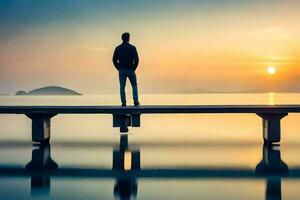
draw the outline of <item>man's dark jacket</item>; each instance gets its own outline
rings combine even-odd
[[[123,42],[122,44],[116,47],[113,56],[113,63],[116,68],[116,69],[120,70],[121,69],[134,70],[137,68],[139,61],[138,53],[137,52],[136,47],[132,45],[127,42]]]

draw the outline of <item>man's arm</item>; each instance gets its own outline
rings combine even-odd
[[[136,47],[134,47],[134,51],[133,62],[133,67],[135,71],[138,66],[139,62],[139,58]]]
[[[119,59],[119,55],[118,50],[116,47],[113,54],[113,59],[112,60],[114,65],[116,69],[119,69],[119,61],[118,63]]]

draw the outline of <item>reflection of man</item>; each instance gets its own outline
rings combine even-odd
[[[136,77],[135,71],[138,65],[139,61],[138,53],[137,52],[136,47],[130,44],[129,45],[130,35],[129,33],[123,33],[122,36],[123,43],[116,47],[113,56],[113,63],[116,68],[119,72],[120,91],[120,95],[122,104],[122,106],[126,106],[126,96],[125,89],[127,76],[129,79],[132,87],[133,95],[134,105],[137,106],[140,104],[138,98],[137,78]]]

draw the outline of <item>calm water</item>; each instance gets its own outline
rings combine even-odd
[[[299,199],[300,175],[300,136],[298,132],[300,125],[300,114],[291,114],[282,120],[282,141],[280,146],[267,147],[262,144],[261,118],[253,114],[212,114],[184,115],[142,115],[141,128],[130,128],[129,136],[119,136],[118,129],[112,128],[112,115],[58,115],[52,119],[51,146],[34,146],[31,142],[31,127],[30,120],[22,115],[0,115],[1,122],[0,150],[0,199],[186,199]],[[186,104],[300,104],[300,94],[281,94],[268,93],[264,94],[198,94],[142,95],[141,103],[149,105],[162,104]],[[62,96],[26,96],[22,97],[8,96],[0,96],[0,105],[118,105],[119,101],[118,96],[105,95],[72,97]]]

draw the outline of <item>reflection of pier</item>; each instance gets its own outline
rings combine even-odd
[[[262,149],[262,160],[257,166],[255,170],[242,168],[207,168],[203,167],[187,168],[181,168],[147,169],[141,169],[141,157],[139,149],[132,149],[128,144],[128,139],[127,135],[121,135],[119,147],[113,150],[113,160],[112,169],[99,169],[58,167],[56,163],[50,158],[50,145],[34,146],[32,152],[32,160],[26,166],[26,168],[15,166],[0,166],[0,176],[29,176],[31,179],[31,192],[33,195],[38,194],[49,194],[50,190],[50,181],[52,177],[75,178],[87,178],[91,177],[100,179],[105,178],[110,178],[115,179],[115,183],[113,191],[115,198],[120,199],[129,199],[137,196],[138,186],[138,179],[156,178],[163,179],[200,179],[204,178],[225,179],[259,179],[266,180],[266,200],[272,199],[281,200],[281,177],[300,179],[300,168],[296,169],[288,169],[287,165],[281,160],[280,150],[279,145],[264,145]]]
[[[264,144],[263,147],[263,153],[262,151],[263,156],[262,160],[257,166],[255,171],[258,176],[269,175],[269,177],[267,177],[266,184],[266,200],[281,200],[281,175],[282,176],[287,176],[289,172],[288,166],[281,160],[281,156],[280,147],[279,145],[272,145]]]
[[[139,150],[133,151],[128,148],[128,136],[126,135],[121,135],[120,137],[120,141],[119,148],[114,150],[113,153],[113,165],[112,170],[116,170],[119,171],[114,188],[114,196],[119,198],[117,199],[129,199],[132,197],[130,196],[136,197],[137,195],[137,179],[136,177],[129,174],[127,172],[134,170],[140,170],[140,152]]]
[[[37,145],[33,147],[32,154],[32,160],[26,165],[25,169],[29,172],[36,172],[49,171],[56,170],[58,169],[58,165],[51,159],[51,153],[50,146],[51,145],[48,144],[44,145]],[[49,194],[50,192],[50,175],[46,173],[40,173],[35,174],[31,174],[31,194],[35,195],[36,194]]]
[[[279,145],[270,145],[264,144],[262,150],[262,156],[263,156],[262,160],[257,166],[255,171],[257,175],[280,175],[284,176],[288,175],[289,170],[287,165],[281,160],[281,156],[280,147]]]

